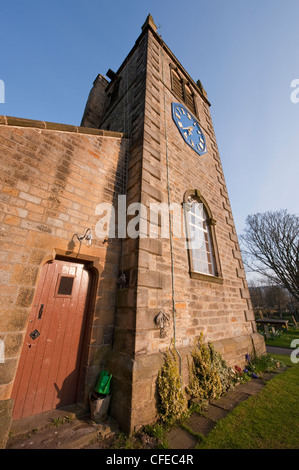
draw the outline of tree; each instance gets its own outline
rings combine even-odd
[[[265,305],[263,289],[263,285],[259,282],[252,280],[248,282],[248,286],[252,303],[253,308],[256,309],[261,308],[259,309],[264,308]]]
[[[281,286],[276,284],[274,284],[266,286],[265,291],[265,301],[268,307],[272,308],[277,309],[280,316],[282,319],[282,313],[287,309],[288,301],[289,300],[286,293],[287,291],[282,287]]]
[[[243,255],[244,255],[244,263],[251,271],[261,274],[276,284],[286,288],[295,299],[299,302],[299,217],[295,215],[290,214],[285,210],[271,211],[249,215],[246,219],[244,234],[240,237]]]

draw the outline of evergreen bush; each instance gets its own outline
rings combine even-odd
[[[180,420],[185,418],[188,414],[188,401],[182,385],[179,370],[179,366],[176,352],[174,350],[173,345],[166,351],[165,355],[164,364],[158,374],[157,386],[159,398],[159,412],[161,420],[168,425],[171,425]]]

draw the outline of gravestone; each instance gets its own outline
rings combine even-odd
[[[260,319],[261,319],[265,318],[263,316],[262,310],[259,310]]]
[[[295,329],[299,328],[298,327],[297,320],[296,322],[295,318],[293,314],[292,317]]]
[[[264,325],[264,331],[267,339],[271,338],[270,337],[270,334],[268,325]]]

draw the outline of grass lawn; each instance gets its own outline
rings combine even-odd
[[[270,338],[271,339],[265,339],[266,346],[267,345],[272,346],[289,348],[291,347],[291,343],[294,339],[298,339],[299,341],[299,329],[296,330],[295,328],[289,328],[291,329],[285,331],[278,337],[274,339]]]
[[[299,449],[299,402],[298,398],[299,376],[299,364],[292,364],[288,356],[271,355],[276,359],[291,367],[284,372],[276,376],[267,383],[257,396],[252,396],[247,400],[241,403],[225,418],[219,421],[209,435],[197,445],[196,449]]]

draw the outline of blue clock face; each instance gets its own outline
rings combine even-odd
[[[196,152],[200,155],[202,155],[207,152],[206,141],[203,133],[195,117],[188,111],[184,105],[177,103],[172,103],[172,115],[175,122],[183,138],[188,145]]]

